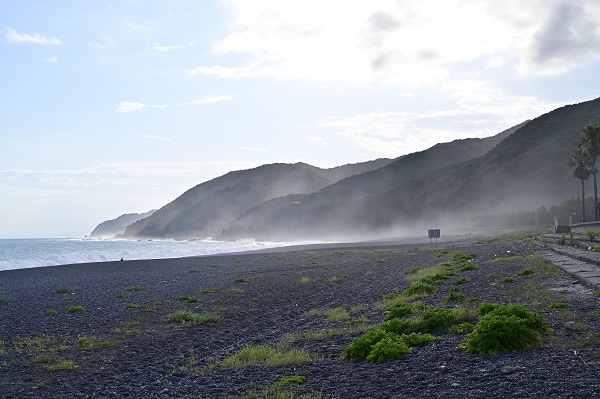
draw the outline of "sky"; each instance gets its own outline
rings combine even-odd
[[[0,0],[0,238],[35,237],[83,237],[101,222],[125,214],[160,208],[194,186],[231,171],[277,162],[304,162],[324,168],[382,158],[393,158],[457,139],[489,136],[562,106],[600,97],[600,3],[596,0],[369,0],[147,0],[92,1],[64,0]]]

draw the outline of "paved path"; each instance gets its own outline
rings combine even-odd
[[[565,272],[579,281],[584,285],[596,290],[600,290],[600,253],[584,249],[580,249],[569,246],[560,246],[552,243],[544,242],[546,249],[541,251],[540,255],[551,261]]]

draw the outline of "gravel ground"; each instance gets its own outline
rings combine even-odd
[[[527,242],[491,243],[480,245],[458,244],[450,248],[402,246],[342,248],[266,254],[247,254],[145,261],[131,261],[61,266],[0,272],[0,398],[196,398],[223,397],[271,387],[284,376],[305,376],[306,382],[293,390],[299,394],[330,398],[532,398],[591,398],[600,396],[600,344],[599,297],[561,273],[548,273],[534,255],[540,248]],[[460,285],[460,292],[477,300],[466,304],[475,307],[481,302],[520,303],[542,315],[554,333],[536,349],[492,356],[469,354],[457,346],[466,340],[466,334],[435,333],[445,339],[418,346],[403,360],[387,360],[380,364],[341,360],[341,351],[361,333],[334,335],[324,339],[297,340],[290,345],[320,356],[319,360],[299,366],[255,367],[201,371],[202,367],[248,345],[277,345],[287,334],[350,327],[344,322],[330,322],[326,317],[306,315],[308,311],[344,307],[354,320],[368,320],[368,326],[383,322],[383,312],[374,306],[386,294],[408,288],[407,270],[436,265],[448,259],[447,250],[477,253],[474,261],[480,268],[459,273],[422,302],[431,307],[452,307],[456,304],[442,304],[456,278],[468,277],[470,282]],[[166,316],[182,308],[220,316],[221,321],[199,325],[169,323]],[[46,368],[63,360],[72,360],[75,370],[50,371]],[[112,342],[114,347],[91,349],[92,336],[97,342]],[[569,303],[568,309],[549,309],[548,305],[557,302]],[[186,294],[201,301],[188,303],[179,299]],[[83,306],[84,312],[67,313],[71,306]],[[525,268],[533,268],[536,274],[518,275]],[[116,329],[126,327],[134,334],[116,333]],[[55,290],[68,286],[64,293]]]

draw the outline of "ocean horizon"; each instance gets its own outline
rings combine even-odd
[[[0,271],[7,270],[85,263],[130,260],[174,258],[217,254],[256,250],[289,246],[319,243],[319,241],[279,242],[269,241],[257,241],[249,239],[231,241],[199,240],[129,240],[74,238],[19,238],[15,239],[0,239]]]

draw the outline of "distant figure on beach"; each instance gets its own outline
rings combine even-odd
[[[119,260],[122,261],[123,261],[123,257]]]

